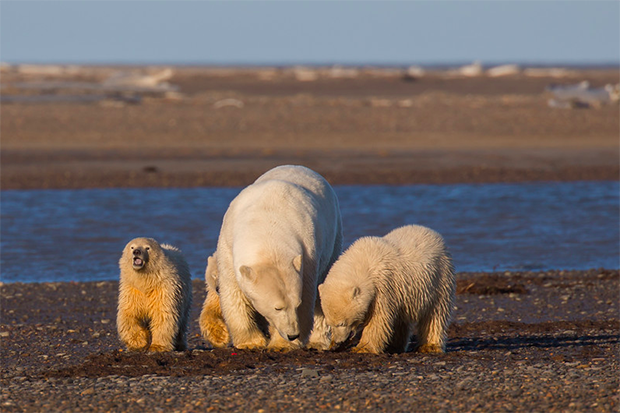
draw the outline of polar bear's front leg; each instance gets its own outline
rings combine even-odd
[[[221,348],[227,346],[230,341],[230,336],[222,314],[219,295],[214,291],[208,291],[199,320],[200,329],[203,336],[213,347]]]
[[[247,350],[262,349],[266,347],[267,343],[267,339],[256,323],[254,315],[254,309],[243,301],[237,300],[230,300],[230,296],[222,295],[220,299],[226,322],[234,347]]]
[[[119,297],[119,304],[117,316],[117,328],[120,339],[124,343],[128,350],[135,351],[146,350],[151,343],[151,335],[149,329],[148,321],[144,315],[143,303],[141,294],[136,290],[127,288],[121,290]]]
[[[411,324],[405,314],[400,314],[395,321],[392,329],[393,333],[389,343],[386,349],[386,352],[391,353],[401,353],[406,352],[408,347],[411,336],[412,329],[411,328]]]
[[[420,344],[417,351],[421,353],[443,353],[445,350],[446,334],[449,321],[448,317],[445,315],[446,311],[438,307],[437,307],[420,320],[418,324],[418,337]]]
[[[239,349],[253,350],[258,349],[264,349],[267,345],[267,339],[254,320],[244,312],[241,315],[228,323],[229,331],[231,335],[233,343],[233,346]]]
[[[146,350],[151,343],[151,335],[148,329],[147,322],[131,313],[120,311],[117,317],[117,324],[119,336],[123,342],[130,351],[135,351]]]
[[[392,332],[385,321],[380,320],[376,317],[370,320],[363,330],[359,343],[352,349],[352,352],[359,353],[370,353],[379,354],[384,352]]]
[[[152,316],[151,321],[152,343],[148,351],[156,352],[175,351],[175,337],[177,336],[179,327],[174,314],[166,311],[157,311]]]
[[[220,292],[219,297],[222,314],[234,347],[249,350],[266,348],[267,343],[267,339],[257,323],[257,314],[255,310],[249,303],[247,299],[236,283],[234,273],[222,270],[220,273]]]
[[[331,335],[329,327],[327,324],[321,307],[320,298],[317,296],[314,314],[314,319],[313,328],[307,348],[319,350],[327,350],[330,348],[331,340]]]

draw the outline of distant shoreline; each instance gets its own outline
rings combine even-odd
[[[322,174],[333,184],[419,184],[602,180],[619,180],[618,102],[552,108],[548,85],[560,82],[569,85],[587,84],[596,90],[620,83],[619,70],[579,70],[537,71],[532,76],[510,68],[491,75],[475,65],[466,70],[428,74],[414,70],[325,68],[252,69],[207,67],[156,70],[104,67],[90,69],[50,68],[2,69],[2,96],[8,100],[0,106],[2,122],[1,189],[246,186],[266,170],[281,164],[303,164]]]
[[[162,66],[184,68],[232,68],[249,69],[256,68],[260,69],[273,68],[292,68],[298,66],[313,68],[328,68],[338,66],[348,68],[363,68],[367,67],[387,69],[400,69],[417,66],[430,70],[446,70],[461,67],[472,63],[472,61],[432,62],[389,62],[385,63],[367,62],[277,62],[256,63],[246,62],[211,62],[189,61],[185,62],[147,61],[138,62],[120,61],[102,61],[98,62],[80,61],[4,61],[0,62],[9,66],[29,65],[52,66],[115,67],[158,67]],[[480,61],[484,69],[500,66],[513,64],[523,68],[562,68],[578,70],[620,70],[620,62],[592,62],[588,63],[578,62],[562,62],[498,61]]]

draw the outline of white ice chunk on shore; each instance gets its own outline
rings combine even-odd
[[[520,69],[518,65],[514,64],[505,64],[507,65],[502,65],[490,68],[485,73],[490,77],[496,77],[509,76],[516,75],[520,73]]]
[[[566,77],[572,74],[570,70],[563,68],[528,68],[524,70],[524,75],[531,77],[548,77],[559,78]]]
[[[553,98],[548,101],[549,107],[560,108],[565,108],[588,107],[592,106],[597,107],[607,104],[618,102],[620,95],[620,84],[614,86],[610,84],[600,88],[592,88],[587,80],[579,83],[571,85],[550,85],[545,89],[552,94]]]
[[[173,74],[173,69],[167,68],[157,73],[151,74],[143,74],[123,72],[119,72],[114,74],[103,82],[103,86],[112,86],[116,87],[121,86],[125,87],[148,88],[162,87],[168,84],[163,81],[170,79]]]
[[[480,61],[476,61],[471,64],[462,66],[462,67],[445,72],[445,77],[450,78],[473,77],[477,77],[483,75],[483,69],[482,65]]]

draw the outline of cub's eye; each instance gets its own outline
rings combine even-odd
[[[134,247],[133,246],[130,247],[133,251]]]
[[[275,311],[282,311],[283,309],[283,307],[275,307]]]
[[[150,251],[150,247],[149,247],[144,248],[148,251],[149,249]]]

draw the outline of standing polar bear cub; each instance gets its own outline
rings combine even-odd
[[[186,349],[186,333],[191,306],[192,294],[191,276],[187,262],[180,251],[173,246],[162,244],[151,238],[135,238],[127,244],[119,261],[120,271],[119,298],[117,320],[118,335],[129,350],[161,351],[182,350]]]
[[[279,350],[298,348],[307,343],[310,347],[327,348],[325,325],[317,298],[317,287],[341,252],[342,244],[342,228],[338,200],[332,188],[322,176],[305,167],[285,165],[268,171],[240,193],[231,203],[224,217],[217,247],[217,264],[221,310],[234,346],[238,348],[253,349],[266,347]]]
[[[422,226],[411,225],[399,228],[382,237],[363,237],[356,241],[338,260],[332,267],[323,284],[319,286],[321,302],[327,324],[331,327],[333,345],[344,343],[362,330],[359,342],[353,351],[375,353],[406,351],[414,324],[416,325],[420,352],[436,353],[445,351],[446,334],[452,312],[456,285],[453,265],[442,238],[438,233]]]

